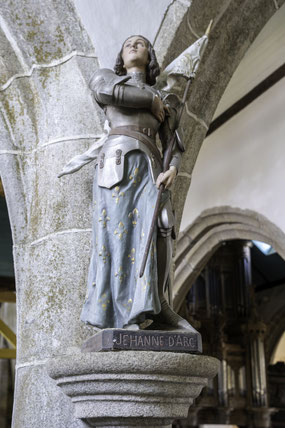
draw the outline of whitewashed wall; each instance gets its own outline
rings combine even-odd
[[[249,209],[264,215],[274,224],[285,231],[285,200],[284,196],[285,174],[284,162],[285,156],[285,122],[284,118],[285,110],[285,80],[284,78],[207,138],[203,144],[194,168],[192,181],[185,205],[181,228],[182,231],[205,209],[227,205],[244,209]],[[222,98],[217,110],[221,112],[246,93],[245,89],[249,90],[284,62],[285,56],[285,28],[283,24],[285,17],[285,10],[284,5],[264,28],[240,64]]]
[[[172,0],[155,0],[155,5],[153,0],[102,0],[98,1],[90,0],[74,0],[77,11],[95,47],[99,59],[100,67],[113,68],[116,57],[124,40],[131,35],[136,34],[142,34],[153,43],[162,21],[165,12]]]
[[[216,110],[214,117],[215,118],[246,94],[254,87],[284,63],[285,59],[285,9],[284,4],[273,16],[267,23],[258,36],[249,48],[245,56],[233,75],[219,104]]]

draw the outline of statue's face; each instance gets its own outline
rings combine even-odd
[[[149,61],[148,47],[146,41],[142,38],[138,36],[133,36],[126,40],[123,46],[122,54],[122,58],[124,63],[124,65],[127,70],[134,67],[139,67],[145,70],[146,67]]]

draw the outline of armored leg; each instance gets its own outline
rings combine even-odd
[[[157,250],[158,274],[158,290],[161,306],[161,312],[154,317],[154,323],[149,328],[171,329],[171,330],[175,329],[179,330],[184,329],[196,331],[189,323],[175,312],[172,309],[165,298],[166,287],[170,278],[170,269],[172,257],[172,235],[174,223],[174,218],[171,207],[169,199],[162,210],[158,223]]]

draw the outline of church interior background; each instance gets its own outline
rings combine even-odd
[[[215,427],[222,426],[285,428],[285,242],[284,192],[285,78],[285,5],[279,7],[249,48],[233,75],[218,105],[194,168],[191,185],[186,199],[176,251],[173,297],[174,307],[202,334],[204,353],[218,358],[221,362],[219,373],[190,408],[187,420],[175,421],[173,427]],[[4,189],[0,184],[0,334],[0,428],[11,427],[14,388],[16,345],[16,293],[12,251],[12,239]],[[100,28],[90,31],[88,17],[90,4],[77,0],[74,5],[91,38],[98,40]],[[108,53],[104,52],[101,62],[109,66]],[[162,11],[171,1],[158,2]],[[193,257],[195,266],[189,268]],[[106,39],[100,34],[102,45]],[[131,8],[138,2],[133,1]]]

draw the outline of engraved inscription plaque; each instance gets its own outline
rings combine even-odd
[[[166,332],[164,331],[139,330],[135,331],[120,329],[106,329],[99,332],[90,338],[82,345],[82,352],[114,351],[119,350],[155,351],[173,352],[196,353],[202,353],[202,346],[201,335],[198,333],[192,333],[185,331]]]

